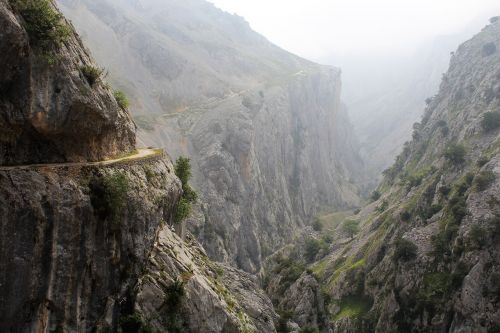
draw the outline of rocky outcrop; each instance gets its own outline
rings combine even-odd
[[[46,167],[30,170],[0,171],[0,331],[5,332],[27,332],[59,330],[85,332],[116,326],[117,314],[128,289],[142,272],[143,263],[149,255],[158,230],[162,223],[168,222],[181,192],[179,182],[173,173],[173,167],[170,162],[162,160],[141,165],[98,167],[72,167],[68,168]]]
[[[250,272],[259,272],[263,258],[291,240],[295,232],[307,223],[320,206],[351,207],[359,204],[357,185],[362,167],[347,115],[340,105],[340,70],[314,64],[281,50],[250,29],[249,24],[239,17],[222,12],[205,1],[135,1],[126,3],[110,0],[100,2],[61,0],[62,8],[73,21],[106,67],[111,69],[110,79],[125,88],[135,98],[136,118],[141,130],[139,135],[145,144],[164,146],[173,156],[188,155],[192,160],[194,177],[193,182],[202,202],[195,215],[188,222],[188,227],[200,241],[212,259],[231,264]]]
[[[109,88],[100,82],[91,85],[82,72],[83,66],[96,66],[84,49],[79,38],[61,17],[59,36],[53,37],[55,27],[47,33],[56,41],[41,46],[34,36],[29,34],[26,27],[37,23],[27,22],[18,10],[14,10],[8,0],[1,0],[0,5],[0,64],[2,71],[0,82],[0,165],[13,164],[99,160],[133,150],[135,146],[135,130],[134,125],[128,114],[118,106]]]
[[[259,287],[254,277],[230,267],[212,263],[202,248],[188,235],[189,246],[168,228],[164,228],[160,233],[147,265],[145,274],[141,278],[136,288],[135,310],[153,330],[173,332],[275,332],[274,323],[277,318],[270,301]]]
[[[496,49],[500,42],[500,22],[494,19],[479,34],[459,47],[442,82],[439,93],[430,102],[421,123],[415,126],[412,142],[408,144],[393,166],[384,173],[385,178],[378,190],[380,197],[356,214],[345,218],[357,221],[360,231],[353,239],[348,238],[340,220],[324,232],[323,238],[313,234],[305,253],[297,243],[294,250],[284,251],[266,264],[267,279],[271,283],[266,287],[272,298],[282,300],[286,297],[296,302],[279,302],[280,311],[291,311],[290,322],[314,326],[324,332],[496,332],[500,326],[498,288],[500,280],[498,275],[500,254],[499,241],[500,195],[499,120],[500,114],[500,55]],[[304,312],[299,304],[314,304],[317,300],[313,280],[301,289],[305,275],[307,271],[319,283],[323,298],[312,315],[326,308],[327,328],[317,323],[314,315],[304,324]],[[288,277],[286,288],[275,289],[275,281]],[[326,254],[319,249],[325,248],[326,237],[331,243]]]

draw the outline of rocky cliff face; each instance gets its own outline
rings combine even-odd
[[[188,225],[206,249],[211,258],[238,266],[249,272],[258,272],[263,258],[290,240],[297,229],[307,223],[320,206],[350,207],[359,204],[356,183],[360,177],[361,164],[347,117],[340,105],[340,74],[337,69],[316,65],[281,50],[250,29],[247,23],[240,18],[223,12],[204,1],[135,1],[126,3],[110,0],[100,2],[61,0],[62,7],[88,41],[102,63],[111,70],[110,78],[125,89],[134,97],[141,139],[147,144],[164,146],[173,156],[186,155],[193,159],[194,185],[201,195],[202,203]]]
[[[170,163],[162,160],[141,165],[98,167],[45,168],[26,170],[0,171],[0,209],[1,233],[0,278],[1,330],[7,332],[26,332],[64,330],[85,332],[93,329],[106,327],[113,322],[120,308],[120,301],[141,272],[142,264],[148,256],[161,223],[168,221],[180,194],[180,186]],[[146,171],[155,177],[148,183],[146,177]]]
[[[450,67],[442,82],[439,94],[432,99],[420,124],[415,129],[412,142],[408,144],[393,166],[385,174],[385,179],[378,190],[381,196],[357,214],[346,218],[359,226],[360,231],[343,227],[341,223],[333,223],[321,235],[312,231],[299,242],[280,251],[266,263],[266,288],[280,311],[288,312],[288,327],[314,327],[324,332],[496,332],[500,326],[498,290],[499,275],[500,160],[499,156],[500,82],[500,21],[494,20],[475,37],[460,46],[452,58]]]
[[[31,15],[28,10],[11,11],[11,4],[18,3],[21,8],[23,2],[1,0],[0,5],[0,26],[2,31],[0,45],[2,76],[0,80],[0,130],[0,164],[13,164],[94,160],[98,160],[132,150],[135,145],[135,131],[133,123],[127,113],[119,108],[109,89],[100,83],[91,86],[81,71],[84,66],[95,66],[88,54],[84,49],[79,38],[62,18],[58,19],[48,16]],[[33,24],[39,24],[54,27],[49,29],[37,29]],[[45,20],[45,22],[33,22],[37,20]]]
[[[56,62],[47,64],[42,73],[33,68],[41,59],[30,58],[31,64],[6,65],[7,76],[1,78],[6,85],[2,86],[0,111],[6,124],[0,146],[5,155],[0,166],[0,332],[144,332],[154,329],[171,332],[186,329],[191,332],[275,332],[274,322],[277,317],[269,300],[251,276],[233,268],[216,266],[188,234],[186,243],[171,230],[172,218],[182,191],[180,182],[169,159],[161,153],[146,157],[130,158],[111,164],[85,162],[129,151],[134,148],[135,134],[127,112],[120,109],[103,81],[85,89],[77,85],[87,85],[76,67],[81,63],[93,63],[72,31],[60,46],[40,55],[54,57]],[[31,50],[20,14],[7,3],[0,0],[0,22],[6,26],[0,35],[0,64],[11,64],[18,59],[18,49],[5,46],[23,44],[28,57]],[[47,1],[35,1],[26,3],[46,6],[35,13],[60,20],[58,11]],[[35,110],[46,131],[35,130],[31,113]],[[14,106],[29,104],[33,109],[16,109],[18,118],[10,118]],[[68,83],[58,93],[51,88],[60,83]],[[26,90],[12,89],[30,83]],[[66,161],[81,163],[52,163]],[[38,165],[28,165],[32,161]]]

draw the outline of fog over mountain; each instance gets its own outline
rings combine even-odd
[[[361,0],[353,1],[313,1],[306,3],[297,1],[284,8],[281,2],[213,0],[214,4],[226,10],[242,15],[250,20],[251,26],[264,34],[274,42],[307,58],[321,63],[339,67],[342,71],[342,99],[346,106],[361,146],[361,154],[366,163],[367,171],[370,175],[367,188],[375,186],[380,179],[382,171],[392,164],[395,156],[401,151],[403,144],[411,138],[412,125],[420,119],[427,98],[437,93],[442,74],[447,70],[451,54],[461,42],[470,38],[481,29],[494,12],[500,12],[500,5],[495,1],[399,1],[387,0],[374,2]]]
[[[0,332],[155,333],[499,333],[500,323],[500,18],[497,1],[297,0],[0,0],[0,307]]]

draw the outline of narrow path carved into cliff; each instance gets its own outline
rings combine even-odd
[[[11,166],[0,166],[0,171],[5,171],[21,169],[30,169],[44,167],[67,167],[90,166],[106,166],[115,164],[123,162],[130,162],[147,159],[153,158],[164,154],[163,149],[151,148],[141,148],[136,150],[133,154],[128,155],[117,158],[102,161],[92,162],[78,162],[58,163],[36,164],[21,165]]]

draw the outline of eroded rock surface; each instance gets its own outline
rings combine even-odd
[[[314,64],[280,49],[252,30],[241,17],[223,12],[207,2],[199,0],[181,1],[86,1],[60,0],[63,10],[72,20],[96,54],[101,63],[110,69],[110,80],[128,91],[135,101],[136,118],[140,129],[140,137],[146,144],[163,146],[175,157],[183,155],[192,158],[194,177],[193,182],[203,203],[188,224],[211,258],[253,272],[258,272],[265,257],[291,240],[296,231],[309,222],[319,206],[349,207],[359,205],[358,186],[361,181],[362,162],[357,154],[357,145],[346,113],[340,103],[341,82],[339,69]]]
[[[84,65],[97,67],[70,26],[69,36],[58,46],[51,46],[42,51],[29,36],[24,27],[25,22],[20,14],[12,8],[8,0],[0,0],[0,67],[2,71],[0,81],[0,165],[13,164],[100,160],[133,150],[135,146],[135,126],[128,114],[118,106],[109,88],[100,82],[91,86],[81,71]]]

